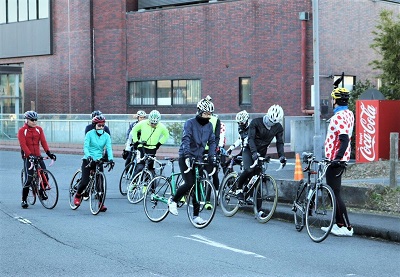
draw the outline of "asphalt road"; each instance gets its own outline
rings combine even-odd
[[[323,242],[318,244],[311,241],[305,231],[298,233],[292,223],[273,219],[265,224],[258,223],[250,213],[240,212],[231,218],[225,217],[219,209],[213,221],[207,228],[199,230],[193,227],[188,220],[185,210],[180,209],[177,217],[170,215],[161,223],[151,223],[144,214],[142,204],[132,205],[118,192],[118,181],[123,168],[123,160],[117,157],[114,171],[107,173],[108,189],[106,204],[109,210],[94,217],[90,212],[89,203],[85,202],[75,211],[71,210],[68,203],[68,186],[74,172],[80,165],[80,155],[58,155],[57,162],[50,169],[57,179],[60,191],[60,199],[54,210],[47,210],[38,203],[25,210],[20,208],[21,186],[19,176],[22,164],[18,152],[0,151],[1,194],[0,199],[0,276],[69,276],[73,275],[90,276],[378,276],[396,276],[400,269],[398,261],[400,257],[400,244],[358,237],[347,238],[330,236]]]

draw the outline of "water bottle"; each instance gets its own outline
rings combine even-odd
[[[256,181],[258,177],[257,175],[254,175],[249,182],[247,187],[250,189]]]

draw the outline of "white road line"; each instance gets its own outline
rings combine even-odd
[[[249,251],[239,249],[231,247],[221,243],[213,241],[204,237],[200,235],[191,235],[191,237],[178,236],[174,236],[177,237],[195,241],[209,245],[215,247],[224,249],[238,253],[246,255],[253,255],[257,258],[262,258],[266,259],[266,257]]]
[[[27,224],[32,224],[29,220],[19,216],[15,217],[13,217],[22,223]]]

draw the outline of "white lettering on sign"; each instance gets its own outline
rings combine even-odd
[[[370,161],[374,161],[376,153],[375,152],[375,139],[376,137],[375,120],[377,113],[376,107],[369,105],[366,108],[362,102],[360,106],[361,110],[360,117],[361,131],[360,136],[364,138],[360,142],[360,150],[361,154],[366,160]]]

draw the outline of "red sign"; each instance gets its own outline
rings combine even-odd
[[[378,101],[372,101],[368,100],[366,101],[357,101],[357,105],[356,109],[358,117],[357,121],[356,130],[356,162],[369,162],[377,160],[377,141],[378,127],[376,123],[378,115]]]
[[[400,132],[400,121],[397,116],[400,109],[400,100],[356,100],[356,162],[367,162],[376,161],[380,159],[389,159],[390,155],[390,132]]]

